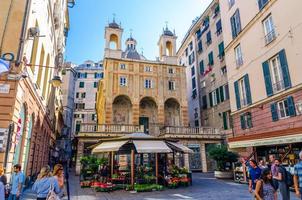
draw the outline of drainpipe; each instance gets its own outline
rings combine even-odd
[[[21,32],[20,38],[18,51],[17,54],[16,63],[15,61],[16,66],[19,66],[21,63],[22,59],[22,55],[24,47],[24,44],[26,33],[28,22],[30,11],[30,7],[32,0],[27,0],[26,2],[24,15],[23,20]]]

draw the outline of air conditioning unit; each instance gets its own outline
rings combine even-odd
[[[302,115],[302,101],[299,101],[295,104],[296,108],[296,114],[298,115]]]

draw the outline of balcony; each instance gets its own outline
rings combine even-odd
[[[276,35],[276,33],[274,29],[266,35],[265,35],[264,39],[265,37],[265,45],[266,45],[270,44],[274,39],[275,41]]]
[[[244,106],[248,105],[247,98],[245,97],[241,99],[240,102],[242,106]]]
[[[237,59],[236,57],[236,64],[237,68],[238,68],[243,65],[243,58],[242,57],[238,57]]]
[[[282,80],[278,81],[277,82],[272,84],[273,92],[274,94],[282,90],[284,90],[285,86],[284,85],[284,81]]]
[[[150,124],[148,129],[145,130],[149,134],[153,136],[165,138],[171,138],[178,139],[176,138],[203,139],[218,139],[220,140],[224,138],[224,133],[222,133],[220,129],[216,128],[208,127],[201,127],[197,128],[180,126],[164,126],[160,124]],[[121,136],[135,132],[144,132],[144,125],[129,125],[107,124],[98,125],[96,124],[81,124],[80,132],[76,135],[79,137],[116,137]]]

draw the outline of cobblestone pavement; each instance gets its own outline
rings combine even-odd
[[[171,189],[167,189],[163,191],[158,192],[154,192],[138,193],[133,194],[127,191],[117,191],[109,193],[95,193],[92,189],[88,188],[82,189],[79,185],[79,178],[75,176],[71,176],[70,184],[71,200],[172,200],[170,199],[177,200],[253,200],[252,195],[248,193],[247,185],[239,184],[235,183],[231,181],[220,180],[214,179],[212,174],[193,173],[193,186],[183,188]],[[31,194],[28,190],[24,199],[34,199],[35,195]],[[292,192],[292,200],[298,200]]]

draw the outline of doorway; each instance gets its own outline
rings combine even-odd
[[[149,134],[149,118],[147,117],[140,117],[139,120],[139,125],[143,125],[144,127],[144,133]]]

